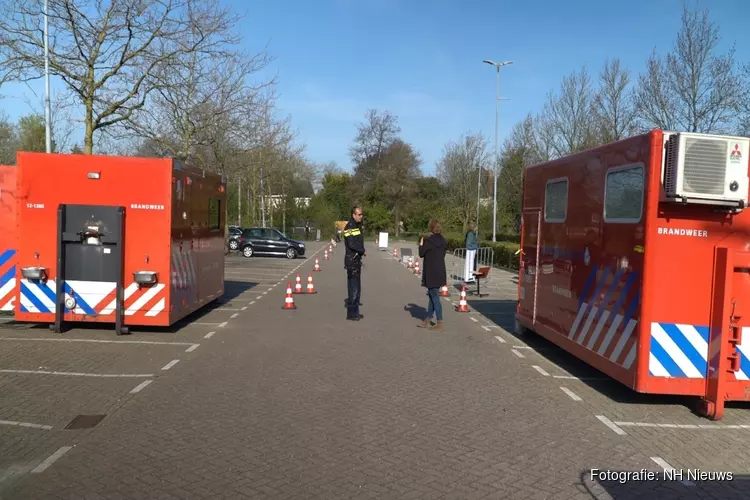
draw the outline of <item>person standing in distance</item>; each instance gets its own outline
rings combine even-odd
[[[362,259],[366,254],[364,243],[364,237],[361,230],[363,216],[361,207],[355,206],[352,210],[352,215],[344,229],[343,234],[345,245],[345,268],[347,272],[348,299],[347,302],[347,320],[358,321],[363,318],[359,311],[360,298],[361,294],[361,277]]]
[[[445,263],[446,241],[442,235],[440,224],[435,218],[429,221],[428,229],[431,234],[426,238],[421,238],[419,244],[419,257],[424,260],[422,279],[422,286],[427,289],[429,300],[426,317],[423,319],[423,323],[418,326],[432,330],[443,330],[443,313],[439,293],[441,287],[447,285],[447,275]],[[434,327],[429,326],[434,312],[437,317],[437,323]]]

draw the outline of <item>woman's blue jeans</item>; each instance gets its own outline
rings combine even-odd
[[[442,305],[440,299],[439,292],[439,288],[429,288],[428,291],[429,302],[427,310],[427,319],[431,319],[435,312],[438,321],[443,321],[442,309]]]

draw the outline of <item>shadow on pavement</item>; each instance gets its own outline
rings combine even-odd
[[[733,473],[731,479],[726,475],[724,479],[696,480],[695,476],[688,476],[688,469],[677,470],[671,478],[665,476],[663,470],[651,469],[657,475],[646,478],[644,471],[599,471],[592,474],[591,470],[582,472],[577,487],[597,500],[639,500],[655,498],[662,500],[678,500],[693,498],[713,498],[725,500],[736,499],[746,499],[750,490],[750,475]],[[693,473],[705,474],[728,473],[728,471],[700,471],[692,468]],[[683,481],[693,483],[693,485],[683,484]],[[631,474],[630,478],[625,474]]]
[[[404,310],[411,314],[412,318],[420,320],[426,319],[427,315],[427,311],[425,307],[421,306],[412,303],[408,303],[410,304],[404,306]]]
[[[634,405],[680,406],[688,408],[695,413],[698,398],[687,396],[677,396],[639,393],[615,380],[564,350],[545,338],[531,331],[521,335],[515,333],[515,321],[516,301],[506,300],[472,300],[467,300],[469,307],[505,330],[520,343],[527,345],[539,355],[568,374],[578,378],[592,389],[613,401],[620,403]],[[726,408],[750,408],[750,402],[726,402]]]

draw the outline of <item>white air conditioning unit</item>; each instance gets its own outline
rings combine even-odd
[[[750,153],[750,138],[681,132],[664,134],[663,181],[665,201],[671,201],[686,204],[704,204],[737,207],[742,209],[747,205],[749,185],[748,172],[748,157]]]

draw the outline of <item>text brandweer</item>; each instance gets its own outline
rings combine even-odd
[[[704,230],[687,229],[679,228],[670,228],[658,227],[658,234],[670,235],[679,236],[685,236],[700,237],[704,238],[708,237],[708,232]]]

